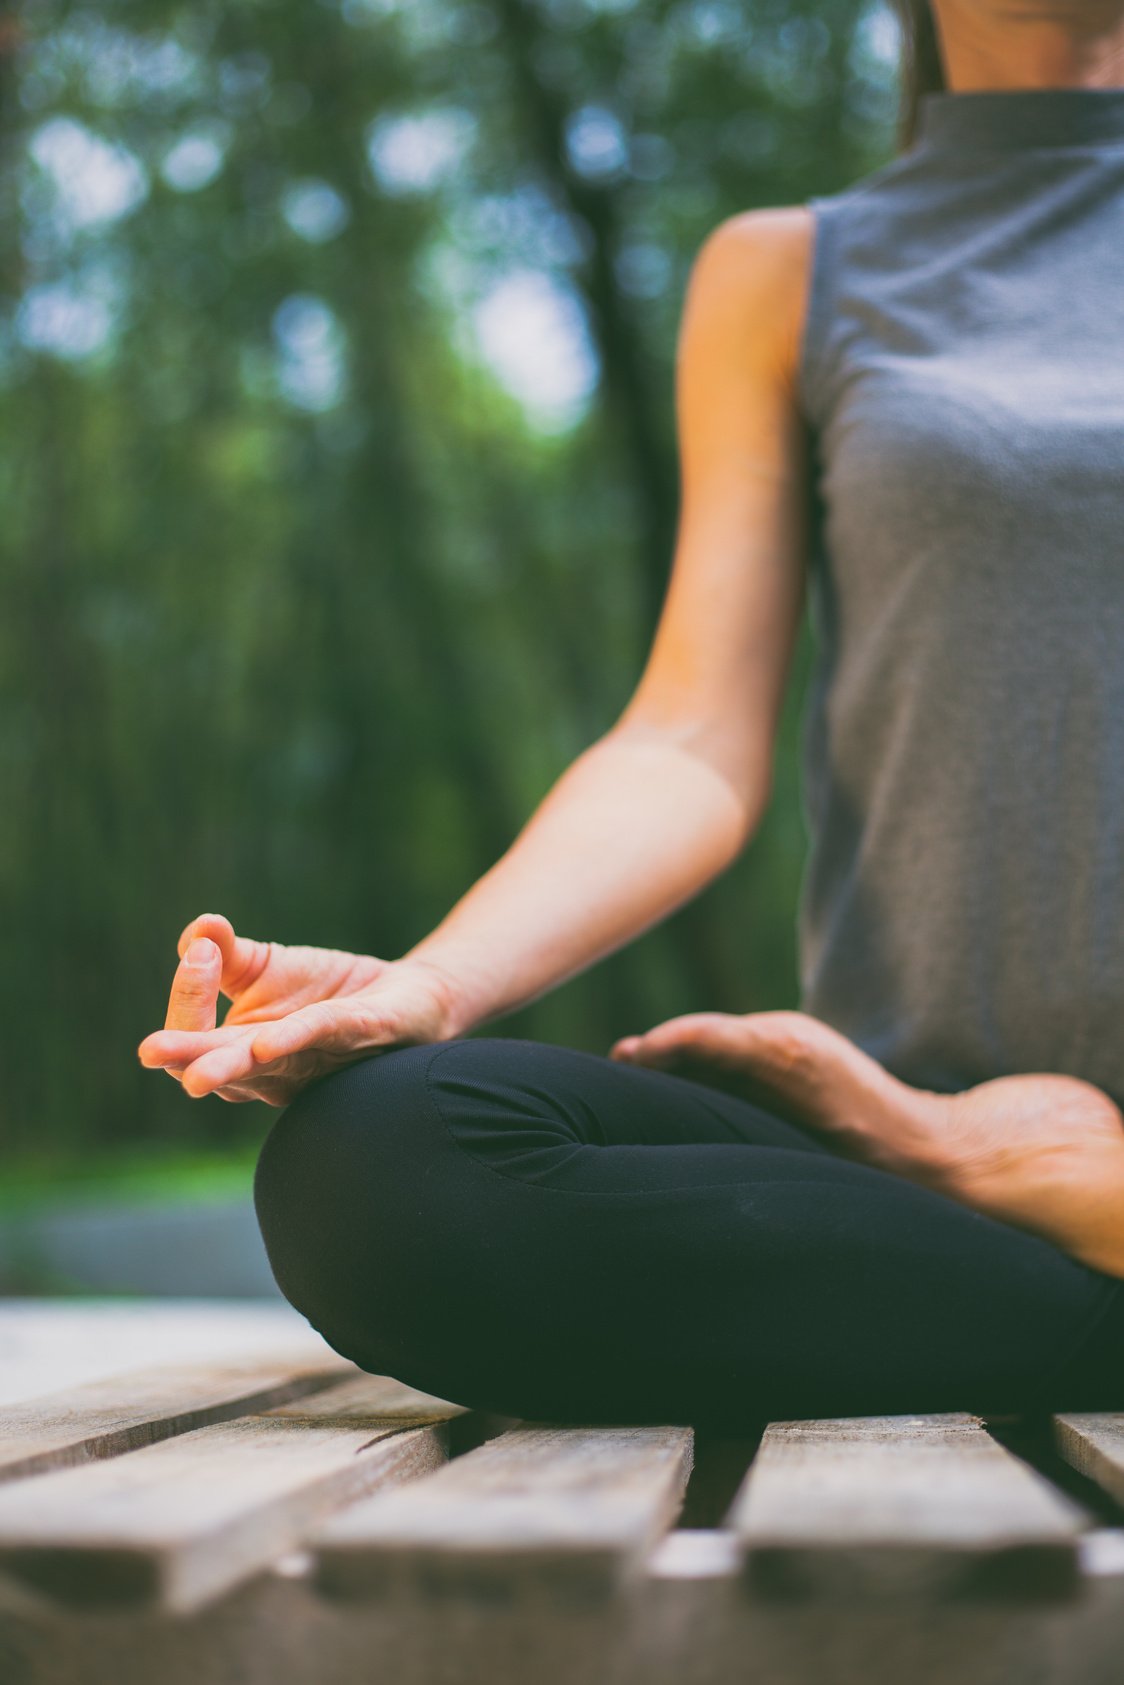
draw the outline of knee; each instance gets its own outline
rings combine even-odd
[[[402,1251],[401,1223],[394,1213],[426,1142],[425,1094],[427,1065],[436,1047],[426,1044],[395,1049],[360,1061],[307,1085],[278,1116],[260,1150],[252,1185],[255,1212],[272,1273],[281,1293],[334,1347],[361,1362],[356,1346],[373,1328],[370,1313],[357,1318],[356,1309],[365,1299],[368,1313],[395,1290],[390,1271],[396,1247]]]
[[[566,1051],[496,1038],[463,1039],[396,1049],[356,1063],[303,1089],[275,1122],[261,1150],[254,1179],[255,1207],[269,1262],[282,1294],[336,1350],[369,1371],[393,1375],[437,1396],[469,1402],[483,1395],[529,1337],[520,1292],[512,1289],[513,1261],[542,1255],[542,1209],[516,1175],[495,1174],[495,1165],[513,1146],[525,1160],[528,1146],[573,1146],[573,1128],[560,1117],[542,1061],[550,1060],[550,1076]],[[558,1292],[568,1291],[569,1263],[558,1269]]]

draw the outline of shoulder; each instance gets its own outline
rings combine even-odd
[[[927,227],[934,193],[943,191],[941,171],[926,149],[918,147],[901,153],[837,191],[809,197],[804,203],[754,208],[732,214],[714,227],[704,239],[691,264],[685,299],[683,339],[702,356],[740,353],[758,367],[776,373],[794,390],[798,387],[806,330],[815,312],[824,313],[824,297],[814,298],[815,270],[819,267],[821,295],[836,255],[847,257],[853,247],[876,253],[881,264],[911,229]],[[821,238],[826,248],[824,264],[817,264],[816,254]]]
[[[684,339],[711,339],[726,346],[727,354],[738,351],[789,376],[794,376],[810,278],[815,219],[809,205],[752,208],[729,216],[709,232],[696,252],[689,273],[684,312]]]
[[[694,259],[694,269],[705,268],[715,276],[739,277],[765,283],[783,281],[785,272],[806,244],[813,214],[807,204],[753,208],[735,213],[722,221],[706,236]]]
[[[772,296],[782,305],[794,284],[806,279],[817,222],[822,217],[861,217],[882,208],[892,215],[904,204],[924,200],[924,190],[934,176],[928,150],[918,147],[898,155],[834,192],[811,196],[802,204],[752,208],[727,217],[706,236],[693,261],[691,280],[719,297],[724,293],[765,303]]]

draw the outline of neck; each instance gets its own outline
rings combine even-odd
[[[954,92],[1075,87],[1099,88],[1124,86],[1124,0],[931,0],[947,88]]]

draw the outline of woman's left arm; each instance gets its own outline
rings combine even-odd
[[[1124,1113],[1105,1092],[1083,1079],[1053,1072],[1006,1075],[949,1095],[906,1085],[839,1032],[810,1015],[785,1010],[739,1015],[703,1012],[670,1019],[642,1035],[623,1038],[609,1050],[615,1059],[675,1071],[742,1096],[816,1132],[840,1154],[918,1182],[996,1219],[1039,1235],[1089,1267],[1124,1280]]]

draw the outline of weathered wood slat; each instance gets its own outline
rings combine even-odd
[[[26,1300],[0,1298],[0,1409],[32,1397],[41,1398],[141,1367],[192,1362],[207,1365],[245,1362],[284,1354],[285,1363],[308,1367],[320,1360],[334,1361],[339,1357],[297,1311],[282,1300],[255,1303],[166,1299],[144,1301]]]
[[[728,1518],[742,1540],[747,1581],[756,1591],[774,1596],[834,1593],[923,1591],[940,1595],[1068,1596],[1079,1584],[1077,1539],[1088,1518],[1080,1507],[991,1438],[975,1416],[939,1415],[771,1423]]]
[[[537,1590],[559,1599],[597,1598],[637,1569],[645,1552],[672,1524],[681,1507],[694,1453],[690,1428],[645,1426],[573,1427],[533,1423],[509,1429],[423,1480],[376,1496],[335,1515],[310,1541],[319,1589],[337,1597],[368,1597],[408,1591],[427,1596],[455,1593],[500,1602]]]
[[[176,1612],[196,1608],[286,1552],[337,1505],[437,1466],[445,1456],[446,1430],[441,1426],[463,1409],[385,1377],[362,1375],[322,1393],[260,1413],[196,1429],[107,1461],[52,1472],[0,1488],[0,1569],[50,1597],[83,1605],[157,1602]]]
[[[1124,1504],[1124,1413],[1060,1413],[1053,1418],[1053,1436],[1059,1452],[1076,1470],[1094,1481],[1118,1503]]]
[[[64,1392],[0,1407],[0,1483],[60,1467],[117,1455],[206,1424],[261,1410],[313,1393],[359,1372],[352,1363],[329,1354],[324,1361],[295,1360],[281,1352],[239,1363],[165,1365],[136,1370],[68,1389]]]

